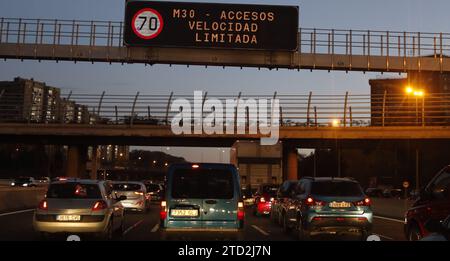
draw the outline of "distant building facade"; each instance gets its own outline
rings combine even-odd
[[[282,145],[280,144],[269,146],[261,146],[259,142],[243,141],[237,141],[231,149],[230,162],[236,166],[239,170],[241,181],[241,186],[251,186],[253,189],[262,184],[280,184],[282,181]]]
[[[371,126],[395,126],[418,125],[424,124],[428,126],[433,125],[450,125],[450,103],[442,98],[446,94],[450,93],[450,73],[430,72],[409,72],[407,78],[391,79],[375,79],[369,80],[371,91]],[[421,97],[416,97],[412,95],[408,95],[405,93],[407,86],[419,90],[423,90],[425,96]]]
[[[49,86],[45,83],[36,81],[33,79],[26,79],[17,77],[12,81],[0,81],[0,122],[24,122],[47,123],[67,123],[92,124],[98,121],[99,117],[90,113],[87,106],[78,104],[74,101],[69,100],[65,98],[61,98],[61,92],[60,88]]]

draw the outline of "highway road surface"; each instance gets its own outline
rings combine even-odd
[[[33,209],[4,213],[0,213],[0,241],[27,241],[42,240],[34,231],[32,227]],[[159,206],[153,205],[149,212],[144,214],[138,213],[127,213],[126,218],[125,233],[121,240],[128,241],[156,241],[161,240],[158,232],[159,228]],[[254,217],[249,209],[246,211],[246,221],[243,239],[247,241],[287,241],[296,240],[295,235],[284,233],[281,227],[272,223],[268,217]],[[403,233],[403,223],[401,220],[382,217],[377,216],[374,221],[374,226],[373,233],[379,236],[382,241],[394,241],[405,240]],[[358,240],[353,236],[321,236],[312,239],[315,240]],[[213,234],[207,238],[199,237],[191,234],[189,238],[181,237],[178,239],[207,240],[222,240]],[[67,239],[63,236],[55,239],[64,240]],[[82,240],[89,240],[92,238],[82,238]]]

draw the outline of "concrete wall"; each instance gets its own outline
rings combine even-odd
[[[35,208],[42,199],[43,199],[46,192],[47,188],[43,187],[33,188],[20,188],[0,187],[0,213],[17,210],[21,210]]]
[[[372,202],[372,207],[375,214],[375,215],[392,218],[402,220],[404,219],[404,215],[407,209],[412,205],[414,201],[408,200],[405,203],[405,200],[392,198],[371,198]]]
[[[10,186],[10,184],[12,180],[10,179],[0,179],[0,187],[5,186]]]

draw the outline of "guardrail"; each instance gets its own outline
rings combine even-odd
[[[399,57],[415,57],[430,56],[441,59],[450,52],[450,34],[444,33],[413,32],[360,30],[318,29],[316,28],[300,28],[298,35],[299,53],[320,54],[332,54],[374,56]],[[0,43],[29,44],[41,45],[45,44],[54,45],[122,47],[124,27],[123,22],[111,21],[92,21],[45,19],[0,18]]]
[[[225,107],[226,100],[238,100],[242,102],[251,99],[267,99],[270,106],[270,100],[276,98],[280,103],[279,118],[282,126],[296,126],[313,127],[334,126],[347,127],[370,126],[443,126],[450,125],[450,94],[440,93],[420,93],[419,95],[393,94],[384,93],[371,95],[346,93],[341,95],[327,95],[310,93],[306,94],[293,94],[250,95],[241,93],[234,95],[215,95],[204,93],[202,99],[203,104],[210,97],[221,101]],[[127,124],[170,125],[172,119],[179,111],[171,111],[171,104],[178,99],[185,99],[194,107],[193,95],[183,95],[172,93],[165,95],[151,95],[138,93],[122,95],[116,94],[86,94],[68,93],[53,97],[53,101],[49,107],[43,98],[34,98],[5,93],[0,98],[0,122],[45,123],[76,124]],[[230,121],[258,122],[247,106],[245,112],[240,114],[233,119],[224,119],[222,123],[226,124]],[[202,118],[206,117],[211,112],[203,111]]]

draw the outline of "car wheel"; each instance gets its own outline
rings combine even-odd
[[[120,226],[114,233],[114,237],[117,238],[122,238],[124,234],[124,220],[122,219]]]
[[[310,235],[308,231],[305,230],[301,220],[299,218],[299,221],[297,223],[296,233],[297,235],[297,239],[301,241],[306,241],[310,239]]]
[[[371,233],[370,231],[366,230],[362,230],[361,233],[361,241],[367,241],[367,239]]]
[[[104,240],[107,241],[112,240],[114,231],[113,230],[113,220],[110,220],[105,231],[103,233],[101,237],[103,241]]]
[[[280,227],[282,224],[282,215],[279,213],[277,216],[277,223]]]
[[[50,234],[45,232],[38,232],[37,234],[36,232],[37,239],[40,241],[48,241],[52,239]]]
[[[289,227],[286,214],[283,214],[283,219],[282,217],[283,224],[282,222],[283,227],[283,231],[286,233],[290,233],[292,229],[290,228],[292,227]]]
[[[276,212],[272,211],[270,213],[270,221],[275,224],[277,221],[277,216],[276,218],[275,213]]]
[[[409,228],[408,235],[408,240],[411,241],[417,241],[422,239],[423,237],[418,226],[414,224]]]

